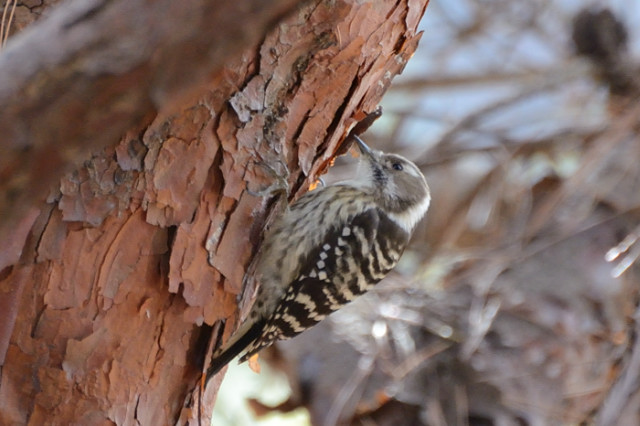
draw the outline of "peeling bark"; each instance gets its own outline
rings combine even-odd
[[[0,424],[76,423],[156,424],[187,423],[195,418],[198,394],[197,384],[212,337],[211,326],[225,319],[227,336],[254,289],[243,278],[259,245],[262,229],[286,199],[254,196],[246,188],[256,191],[279,184],[278,174],[287,181],[293,199],[327,168],[360,111],[373,111],[394,76],[401,71],[418,44],[417,26],[428,1],[315,2],[282,19],[294,1],[271,1],[197,2],[156,2],[145,11],[131,9],[149,2],[94,1],[82,12],[68,4],[50,19],[37,22],[0,55],[0,72],[14,70],[15,91],[0,81],[1,130],[9,155],[0,159],[2,225],[12,224],[0,262],[0,306],[15,312],[1,324],[9,344],[1,347]],[[40,61],[29,43],[45,42],[46,35],[57,35],[56,50]],[[56,22],[68,31],[82,28],[89,43],[81,47],[53,30]],[[219,383],[213,380],[205,394],[204,418],[208,419]],[[133,49],[128,43],[147,35],[160,45]],[[60,181],[45,203],[36,201],[51,182]],[[211,9],[223,8],[226,32],[214,26],[222,17]],[[85,163],[64,175],[65,168],[81,157]],[[139,15],[117,17],[125,21],[108,21],[114,12]],[[144,31],[134,20],[145,18],[152,25]]]
[[[293,11],[300,0],[277,0],[266,2],[259,0],[227,0],[212,2],[189,0],[178,2],[167,0],[84,0],[69,2],[56,9],[46,18],[17,35],[6,47],[0,56],[0,131],[3,154],[0,158],[0,216],[3,220],[0,236],[7,234],[26,208],[38,199],[73,165],[118,139],[127,130],[163,109],[171,109],[177,98],[194,95],[207,86],[211,78],[248,46],[256,45],[281,17]]]

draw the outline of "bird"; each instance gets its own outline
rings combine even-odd
[[[213,352],[204,380],[205,384],[241,352],[240,363],[276,341],[291,338],[311,327],[374,286],[397,264],[417,225],[426,214],[431,201],[430,190],[424,175],[415,164],[402,156],[369,148],[359,136],[353,136],[361,153],[357,174],[354,178],[307,192],[291,205],[274,223],[266,233],[257,260],[255,272],[259,285],[257,295],[246,319],[228,341]]]

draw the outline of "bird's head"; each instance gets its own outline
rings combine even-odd
[[[430,204],[430,191],[424,175],[414,163],[397,154],[389,154],[369,148],[359,137],[354,136],[362,156],[361,174],[357,179],[373,191],[376,201],[386,213],[408,232],[412,231],[415,226],[425,214]]]

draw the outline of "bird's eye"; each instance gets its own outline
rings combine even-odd
[[[403,169],[403,167],[401,163],[396,162],[392,164],[392,168],[397,171],[402,171]]]

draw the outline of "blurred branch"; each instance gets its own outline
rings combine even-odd
[[[640,123],[640,101],[625,112],[616,120],[612,122],[610,128],[597,137],[583,155],[583,160],[578,170],[570,177],[564,181],[562,187],[547,198],[529,223],[527,233],[531,236],[539,232],[544,225],[548,222],[555,209],[568,198],[579,194],[584,195],[584,183],[588,181],[590,176],[595,174],[603,160],[624,140],[635,133]]]
[[[511,72],[503,72],[498,70],[483,74],[459,76],[451,75],[445,75],[438,77],[429,76],[424,78],[406,80],[395,83],[391,89],[395,92],[413,92],[417,90],[438,89],[460,89],[466,86],[476,86],[496,84],[509,84],[539,87],[543,85],[553,85],[575,79],[577,75],[584,75],[588,69],[580,61],[572,61],[555,67],[533,70],[523,70]]]
[[[624,407],[628,404],[630,397],[640,389],[640,383],[637,381],[640,376],[640,337],[640,307],[635,311],[634,320],[635,338],[627,362],[622,372],[607,394],[596,420],[596,424],[604,426],[618,424]]]

